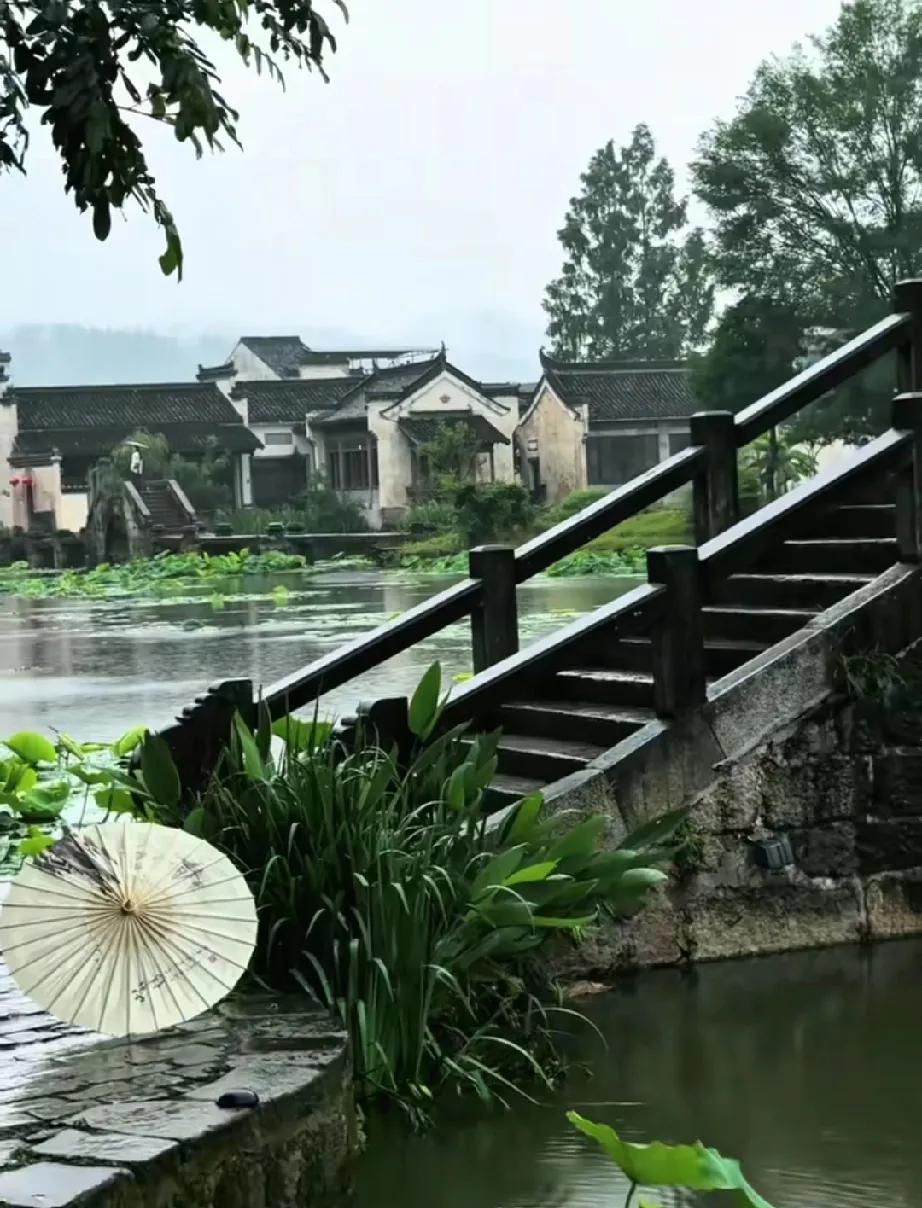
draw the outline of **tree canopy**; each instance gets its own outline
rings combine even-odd
[[[688,226],[685,200],[676,198],[674,172],[666,160],[658,157],[650,128],[639,124],[628,145],[617,151],[612,140],[596,152],[581,178],[582,192],[572,200],[559,236],[565,257],[561,275],[548,286],[544,306],[549,318],[548,331],[556,355],[570,359],[581,357],[673,358],[701,342],[713,309],[714,291],[702,232]]]
[[[224,139],[236,143],[237,113],[222,94],[216,69],[196,39],[210,30],[232,46],[243,63],[281,79],[281,65],[288,63],[323,71],[324,52],[337,48],[334,35],[321,9],[336,5],[346,14],[344,0],[211,0],[78,0],[0,0],[0,169],[26,170],[31,117],[49,128],[64,173],[65,187],[81,212],[91,211],[94,234],[103,241],[109,234],[112,212],[132,200],[152,215],[163,231],[167,245],[160,261],[163,272],[181,274],[183,251],[174,217],[158,191],[137,127],[141,117],[170,125],[179,141],[189,143],[200,156],[204,148],[219,149]]]
[[[714,263],[720,284],[771,303],[781,324],[774,341],[786,342],[787,315],[797,314],[803,326],[840,331],[843,340],[885,313],[894,282],[922,270],[922,3],[918,0],[849,0],[831,29],[784,57],[763,62],[732,120],[718,121],[702,139],[692,171],[696,192],[714,218]],[[865,435],[879,425],[887,391],[874,403],[868,392],[853,388],[816,409],[827,435]],[[764,356],[755,349],[755,367]]]

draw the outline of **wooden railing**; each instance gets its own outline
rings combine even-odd
[[[922,281],[907,281],[896,287],[893,314],[739,413],[701,412],[691,418],[692,445],[516,550],[502,546],[484,546],[470,552],[469,577],[378,628],[269,687],[264,696],[274,717],[299,708],[467,616],[471,622],[475,680],[460,689],[449,708],[451,714],[471,716],[486,701],[597,630],[645,620],[653,627],[657,710],[668,717],[704,695],[703,656],[697,661],[701,592],[712,577],[752,561],[766,540],[774,540],[808,508],[829,503],[859,477],[891,468],[900,469],[898,505],[901,556],[918,558],[922,435]],[[739,524],[737,473],[739,449],[892,352],[897,354],[896,384],[901,393],[894,405],[894,428],[835,470],[821,475]],[[689,482],[693,488],[697,547],[649,551],[649,583],[519,652],[516,586]]]

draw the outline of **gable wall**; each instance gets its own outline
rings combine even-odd
[[[564,405],[548,383],[544,381],[540,388],[535,402],[518,428],[517,434],[526,484],[529,480],[526,471],[530,458],[539,458],[540,482],[546,487],[546,503],[558,503],[574,491],[585,488],[587,481],[586,475],[585,436],[587,429],[585,416],[576,414]]]

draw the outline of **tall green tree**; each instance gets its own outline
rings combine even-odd
[[[674,172],[666,160],[658,156],[649,127],[638,125],[628,145],[617,150],[612,140],[595,153],[581,178],[582,192],[572,200],[559,236],[565,255],[562,273],[547,288],[544,304],[554,355],[565,358],[674,358],[701,343],[713,310],[714,288],[707,249],[702,232],[688,227],[685,199],[676,198]]]
[[[732,120],[718,122],[702,138],[692,172],[696,191],[714,217],[717,269],[720,283],[773,302],[780,309],[800,314],[805,326],[858,331],[885,312],[894,281],[922,271],[922,0],[848,0],[831,29],[781,58],[763,62]],[[854,389],[825,403],[827,435],[873,431],[880,423],[887,390],[875,401]]]
[[[179,141],[189,143],[200,156],[204,147],[219,149],[223,140],[236,142],[237,113],[221,93],[217,71],[197,39],[211,32],[230,45],[244,63],[281,79],[280,63],[322,69],[326,49],[335,50],[335,38],[321,10],[336,5],[345,13],[345,0],[157,0],[0,0],[0,169],[25,171],[30,125],[39,123],[49,130],[64,173],[65,187],[81,212],[91,211],[94,234],[103,241],[109,234],[112,212],[133,201],[153,216],[165,234],[166,248],[159,262],[164,273],[182,272],[182,245],[173,215],[160,195],[146,158],[141,133],[145,119],[169,125]]]
[[[737,412],[793,376],[797,359],[803,354],[804,318],[795,308],[755,295],[746,295],[723,312],[715,328],[712,340],[706,352],[693,357],[691,363],[692,388],[704,408]]]

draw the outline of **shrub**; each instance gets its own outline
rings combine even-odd
[[[457,517],[455,507],[452,501],[444,499],[432,499],[418,502],[408,509],[401,520],[400,529],[419,537],[425,537],[431,534],[442,534],[456,531]]]
[[[486,484],[469,484],[459,487],[455,494],[455,505],[457,516],[457,526],[468,548],[487,542],[513,539],[530,528],[534,520],[534,510],[528,491],[519,483],[493,482]]]
[[[541,516],[541,528],[549,528],[568,519],[586,507],[604,497],[609,492],[603,488],[586,488],[572,492],[562,501],[545,509]]]
[[[671,856],[670,837],[684,814],[644,828],[611,853],[598,851],[603,817],[574,819],[561,812],[543,819],[540,796],[527,798],[492,826],[484,813],[485,794],[496,770],[497,735],[467,740],[462,727],[438,735],[440,678],[437,664],[424,677],[409,707],[415,744],[402,765],[368,733],[346,749],[325,725],[287,718],[273,728],[284,741],[284,753],[273,759],[267,719],[252,734],[239,719],[229,755],[192,812],[153,800],[133,781],[145,815],[205,836],[242,868],[257,900],[261,929],[251,970],[262,984],[281,990],[302,989],[338,1015],[350,1031],[359,1090],[366,1096],[391,1096],[420,1119],[437,1089],[450,1085],[488,1100],[516,1087],[512,1079],[532,1074],[548,1080],[556,1065],[554,993],[538,954],[556,936],[580,937],[605,912],[624,916],[640,908],[651,887],[665,878],[656,865]],[[169,757],[162,740],[148,739],[142,749],[142,768]]]

